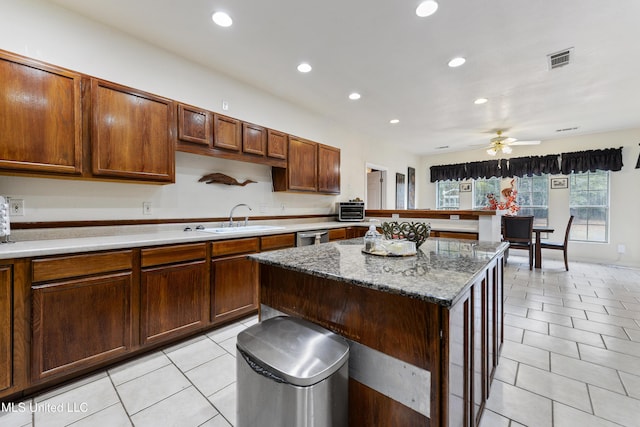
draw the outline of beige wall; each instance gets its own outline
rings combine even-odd
[[[593,134],[554,140],[548,140],[537,146],[514,146],[510,157],[561,153],[594,149],[623,147],[623,169],[618,172],[612,172],[610,182],[610,206],[609,243],[596,243],[570,242],[570,259],[633,266],[640,266],[640,224],[638,220],[640,209],[640,169],[635,169],[640,149],[640,129],[628,130]],[[436,185],[429,182],[429,166],[484,160],[489,158],[481,148],[474,152],[444,154],[437,156],[427,156],[422,159],[420,173],[426,182],[421,186],[420,207],[434,209],[436,204]],[[569,218],[569,189],[552,189],[549,193],[549,225],[557,230],[550,238],[562,241],[563,231]],[[463,193],[464,197],[461,201],[461,208],[471,208],[471,193]],[[546,251],[544,256],[561,257],[560,251]],[[625,245],[625,254],[618,254],[618,245]]]
[[[0,29],[0,49],[6,50],[184,102],[220,112],[223,99],[229,102],[230,108],[225,114],[340,148],[342,156],[342,185],[340,196],[328,196],[272,193],[271,188],[271,167],[181,153],[177,153],[176,184],[163,186],[0,176],[0,194],[25,199],[26,216],[12,218],[12,222],[97,219],[171,218],[225,216],[235,203],[249,203],[255,212],[263,215],[333,213],[335,202],[365,196],[365,166],[367,162],[385,165],[394,176],[396,171],[405,171],[415,158],[384,146],[383,142],[341,126],[314,113],[171,54],[46,2],[1,0],[2,22]],[[250,179],[259,182],[243,187],[204,184],[196,182],[203,174],[220,171],[241,180]],[[152,216],[142,216],[142,202],[152,202]],[[393,207],[395,189],[390,185],[389,207]],[[390,158],[400,159],[391,163]]]

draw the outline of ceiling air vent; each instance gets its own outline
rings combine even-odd
[[[573,52],[573,48],[569,48],[562,51],[547,55],[550,70],[564,66],[569,64]]]

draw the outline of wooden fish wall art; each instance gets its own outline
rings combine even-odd
[[[238,181],[234,178],[224,174],[220,173],[212,173],[203,176],[198,182],[204,182],[207,184],[213,184],[215,183],[220,184],[241,186],[245,186],[250,183],[256,183],[256,181],[250,180],[246,180],[242,183]]]

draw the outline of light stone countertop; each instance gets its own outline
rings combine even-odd
[[[319,222],[275,221],[252,221],[249,225],[273,225],[285,227],[283,229],[234,233],[209,233],[195,230],[195,224],[172,224],[161,226],[91,227],[74,229],[14,230],[11,238],[15,243],[0,244],[0,259],[22,258],[51,255],[132,248],[139,247],[233,239],[245,237],[262,236],[320,229],[328,229],[355,226],[368,227],[371,223],[369,218],[362,222],[348,222],[326,221]],[[452,224],[435,222],[431,229],[443,231],[477,232],[477,228],[463,222]],[[384,221],[408,221],[433,223],[429,219],[373,219],[377,225]],[[220,223],[204,225],[207,227],[219,227]],[[181,231],[187,226],[191,226],[192,231]]]
[[[430,238],[419,248],[416,256],[402,257],[386,257],[366,254],[362,253],[363,238],[253,254],[248,257],[259,262],[316,276],[428,301],[447,307],[452,306],[463,290],[483,274],[488,264],[508,247],[508,243]]]
[[[173,230],[146,232],[100,236],[78,237],[18,241],[14,243],[0,244],[0,259],[23,258],[40,256],[98,251],[173,244],[202,242],[289,233],[309,230],[339,228],[351,226],[367,226],[369,223],[351,223],[331,221],[324,222],[289,224],[274,224],[285,228],[275,230],[226,233],[212,233],[194,230],[190,231]],[[257,222],[249,225],[257,225]]]

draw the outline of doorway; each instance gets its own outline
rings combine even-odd
[[[366,180],[367,184],[366,199],[366,209],[386,209],[386,194],[387,172],[386,168],[369,164],[366,164]]]

